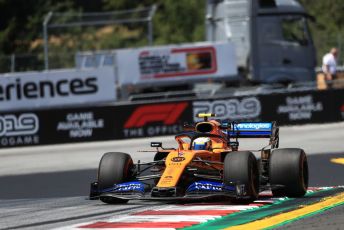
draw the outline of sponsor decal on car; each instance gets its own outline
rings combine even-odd
[[[239,137],[251,136],[260,137],[264,137],[272,135],[272,133],[273,123],[269,122],[244,122],[240,123],[236,123],[232,124],[231,130],[225,131],[222,132],[229,134],[228,135]],[[231,142],[232,146],[233,147],[237,146],[235,142]]]
[[[312,118],[313,113],[320,112],[324,111],[323,110],[323,103],[319,101],[314,101],[313,96],[311,95],[307,95],[303,96],[290,96],[286,97],[285,104],[286,105],[279,105],[277,109],[277,113],[280,114],[287,114],[290,121],[303,120],[311,120]]]
[[[223,191],[223,183],[207,181],[197,181],[199,182],[195,182],[188,187],[187,192],[204,191],[213,192],[215,191],[219,192]]]
[[[245,120],[252,119],[250,120],[258,119],[261,114],[261,104],[257,97],[247,97],[243,98],[233,98],[225,100],[203,101],[197,101],[193,102],[193,112],[194,122],[198,122],[203,119],[198,118],[196,114],[205,113],[215,113],[217,118],[221,120],[223,119],[238,120]]]
[[[116,186],[116,191],[122,191],[120,192],[127,191],[143,191],[143,189],[144,189],[142,184],[138,182],[137,183],[133,182],[129,182],[131,183],[119,184]]]
[[[129,182],[127,183],[117,184],[114,189],[115,192],[126,192],[135,191],[144,192],[144,185],[142,183],[138,182]]]
[[[236,125],[234,129],[237,128],[239,130],[248,131],[253,130],[270,131],[272,127],[272,123],[270,122],[261,122],[253,123],[247,122],[249,123],[240,123]]]
[[[181,162],[185,160],[185,157],[173,157],[171,160],[171,161],[176,162]]]
[[[189,103],[185,102],[181,102],[179,103],[169,103],[149,105],[142,105],[136,108],[125,123],[123,131],[125,137],[131,137],[150,136],[170,134],[174,134],[182,131],[182,125],[180,121],[180,117],[187,107]]]
[[[23,113],[18,115],[12,114],[0,115],[0,146],[4,147],[9,146],[32,145],[39,144],[39,138],[38,134],[39,128],[39,119],[37,115],[33,113]]]
[[[171,183],[173,179],[173,177],[171,176],[163,176],[165,177],[161,178],[161,182],[162,184],[167,183]]]
[[[105,193],[108,192],[120,192],[118,193],[125,192],[139,192],[143,193],[144,191],[144,184],[140,182],[134,181],[132,182],[128,182],[117,184],[116,183],[113,187],[102,190],[101,192]]]

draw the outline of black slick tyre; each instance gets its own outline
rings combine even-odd
[[[270,183],[272,187],[272,192],[274,196],[300,197],[304,196],[307,190],[308,186],[308,167],[307,158],[305,153],[302,149],[294,148],[286,148],[284,149],[276,149],[272,151],[270,159],[269,169],[270,179]]]
[[[244,185],[246,194],[242,197],[238,197],[235,202],[249,202],[257,199],[259,192],[259,173],[257,164],[257,160],[253,153],[248,151],[238,151],[236,152],[232,152],[227,154],[224,160],[224,185],[231,185],[230,182],[237,184]]]
[[[133,163],[131,156],[129,154],[118,152],[108,152],[103,155],[100,161],[98,171],[98,188],[100,191],[105,189],[110,188],[115,184],[122,183],[127,181],[131,179],[132,175],[132,171]],[[100,200],[106,203],[112,204],[121,203],[126,203],[128,200],[119,199],[111,197],[102,197],[101,195]]]

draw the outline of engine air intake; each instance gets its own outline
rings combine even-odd
[[[207,133],[211,132],[214,128],[213,124],[209,122],[202,122],[197,124],[195,129],[196,129],[197,132],[206,133]]]

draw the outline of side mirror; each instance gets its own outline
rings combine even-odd
[[[151,142],[151,147],[157,148],[161,147],[159,148],[162,148],[162,142]]]
[[[220,128],[220,129],[225,130],[232,128],[231,127],[231,122],[227,120],[219,122],[221,123]]]
[[[239,146],[239,142],[235,141],[231,142],[228,142],[229,145],[233,151],[237,151]]]
[[[185,123],[183,125],[183,130],[186,131],[194,131],[195,130],[195,126],[191,124]]]

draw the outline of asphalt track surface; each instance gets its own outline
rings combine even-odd
[[[89,183],[95,180],[98,163],[102,153],[110,151],[127,152],[132,155],[135,161],[139,159],[145,161],[152,160],[153,154],[135,151],[149,149],[149,141],[162,141],[166,147],[175,147],[172,136],[163,137],[145,138],[134,140],[115,141],[35,147],[31,147],[0,150],[0,229],[47,229],[62,227],[114,217],[118,217],[150,208],[166,208],[166,204],[156,202],[132,201],[125,205],[105,205],[98,201],[90,201],[86,199],[89,191]],[[282,127],[280,133],[280,147],[299,147],[305,149],[308,156],[310,175],[310,186],[317,187],[344,185],[344,165],[331,162],[332,158],[344,158],[344,123]],[[344,229],[344,204],[321,213],[287,224],[277,229]],[[241,142],[242,149],[257,149],[265,144],[264,140],[253,140]]]

